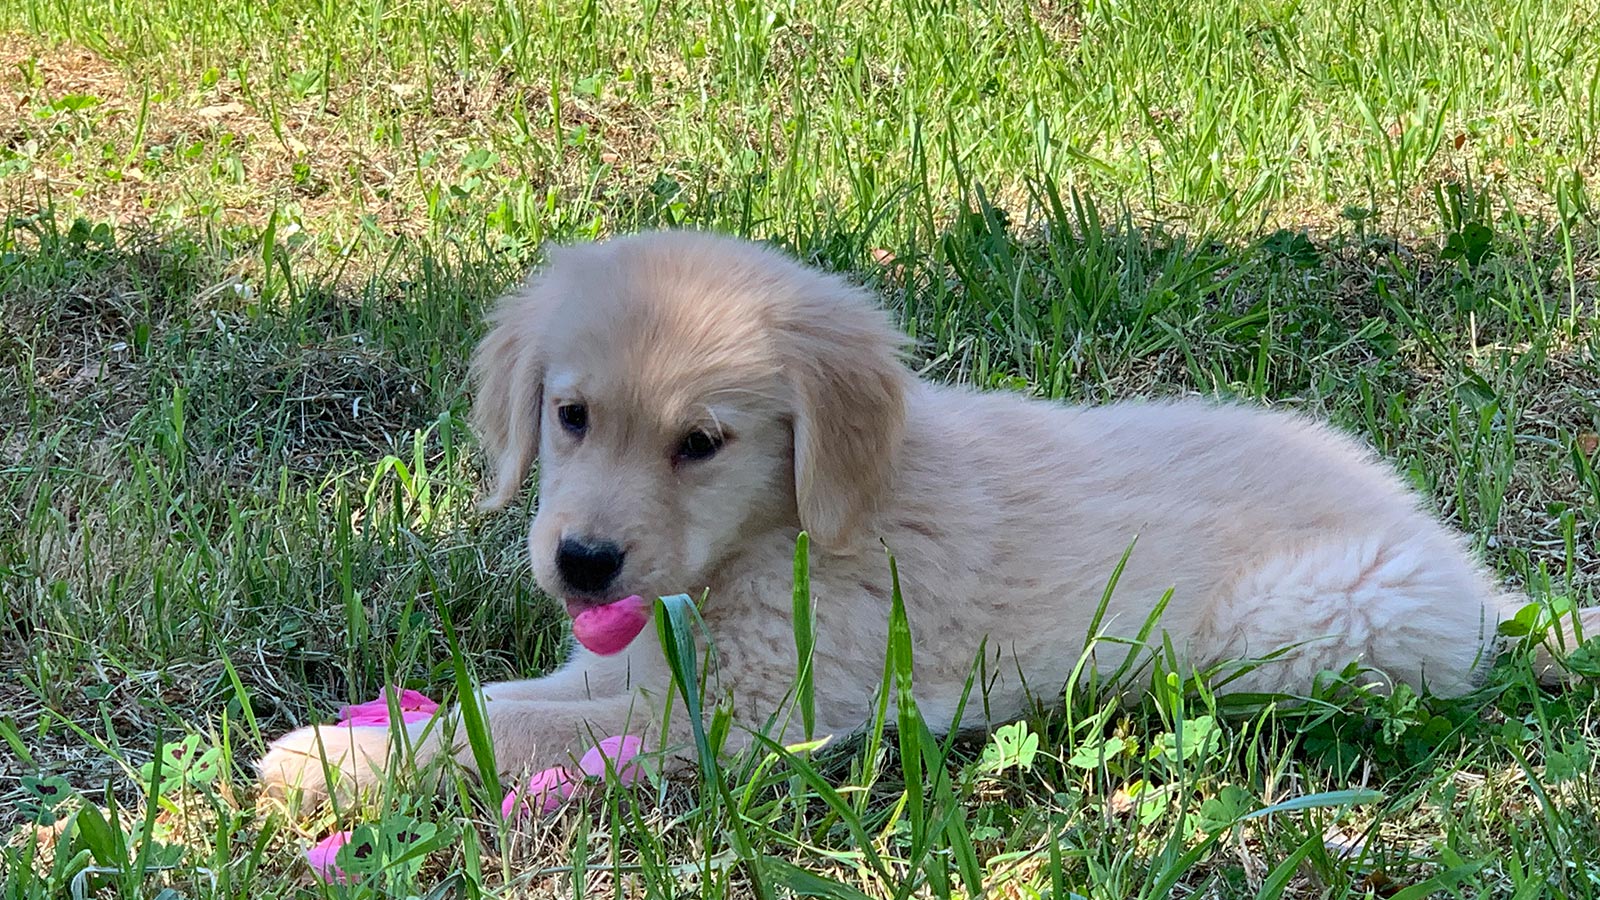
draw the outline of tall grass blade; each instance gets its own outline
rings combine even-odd
[[[466,665],[466,657],[441,593],[434,591],[435,606],[445,633],[457,695],[460,721],[466,732],[472,754],[489,800],[495,801],[504,796],[505,792],[499,778],[497,762],[495,758],[493,740],[488,724],[481,693],[475,686]]]
[[[745,866],[755,895],[763,900],[771,895],[763,873],[763,860],[751,843],[722,773],[720,764],[705,730],[701,704],[701,690],[693,625],[699,618],[691,599],[686,593],[658,598],[654,608],[657,633],[673,677],[674,686],[682,698],[705,785],[719,798],[729,817],[728,836],[735,852]]]
[[[793,603],[793,628],[797,659],[797,700],[801,713],[805,740],[809,743],[814,737],[815,725],[814,692],[812,667],[815,642],[814,612],[810,585],[809,562],[809,534],[803,530],[797,537],[794,562]]]

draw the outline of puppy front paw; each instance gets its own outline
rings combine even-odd
[[[262,794],[271,798],[286,801],[297,795],[304,805],[316,805],[333,796],[343,805],[371,791],[383,781],[390,743],[389,729],[385,726],[323,725],[300,728],[274,741],[257,764]]]

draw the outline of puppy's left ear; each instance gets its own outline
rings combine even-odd
[[[802,526],[820,546],[841,546],[859,535],[886,500],[895,476],[906,422],[906,400],[913,378],[900,359],[907,339],[862,291],[832,277],[818,280],[829,296],[795,305],[782,325],[784,360],[793,399],[796,498]]]
[[[539,276],[498,301],[488,318],[489,330],[476,348],[470,361],[469,376],[475,392],[469,417],[486,457],[491,479],[489,494],[479,502],[480,509],[493,510],[502,508],[518,494],[538,452],[545,363],[538,336],[543,322],[540,313],[548,303],[549,279]]]

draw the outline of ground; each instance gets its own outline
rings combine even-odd
[[[868,283],[914,335],[926,376],[1083,402],[1187,392],[1308,409],[1372,441],[1536,608],[1526,622],[1595,598],[1600,497],[1596,279],[1600,234],[1590,188],[1600,164],[1600,21],[1590,0],[1487,0],[1479,4],[1122,0],[587,3],[21,0],[0,7],[0,386],[0,482],[0,897],[157,896],[423,895],[864,896],[1540,897],[1600,897],[1595,647],[1574,654],[1570,689],[1539,690],[1521,647],[1467,700],[1372,696],[1334,676],[1309,705],[1242,710],[1159,681],[1133,708],[1077,694],[1002,736],[921,747],[915,733],[815,758],[754,759],[705,779],[591,793],[548,819],[504,827],[488,789],[462,780],[434,798],[396,787],[365,809],[295,815],[257,801],[247,766],[266,740],[397,682],[449,699],[460,682],[545,672],[568,646],[561,611],[532,587],[521,551],[527,509],[489,515],[472,507],[482,477],[465,414],[463,367],[487,300],[537,262],[541,245],[657,225],[709,226],[772,240]],[[382,862],[352,887],[322,887],[303,852],[327,833],[369,824]],[[160,780],[149,767],[158,743],[179,751]]]

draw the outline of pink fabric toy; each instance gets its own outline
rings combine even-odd
[[[605,779],[609,771],[614,772],[619,782],[625,785],[635,784],[647,778],[645,771],[636,758],[643,748],[643,740],[631,734],[605,738],[580,758],[578,780],[563,767],[553,767],[534,774],[525,787],[512,789],[503,801],[502,812],[504,818],[520,818],[529,813],[547,814],[557,809],[587,781]]]
[[[562,767],[553,767],[534,774],[523,788],[511,787],[502,803],[502,814],[504,818],[521,817],[527,813],[547,814],[554,811],[575,792],[576,786],[570,775]]]
[[[351,839],[352,831],[342,831],[330,835],[311,847],[306,854],[308,863],[315,876],[324,882],[346,883],[351,879],[336,863],[337,852]]]
[[[390,723],[388,699],[385,695],[364,703],[342,707],[339,711],[337,725],[360,726],[386,726]],[[398,700],[403,722],[408,723],[427,720],[439,709],[439,704],[419,692],[409,689],[402,689]]]
[[[573,617],[573,635],[583,646],[600,655],[613,655],[622,651],[635,639],[649,621],[651,604],[639,595],[633,595],[602,606],[587,608]]]

